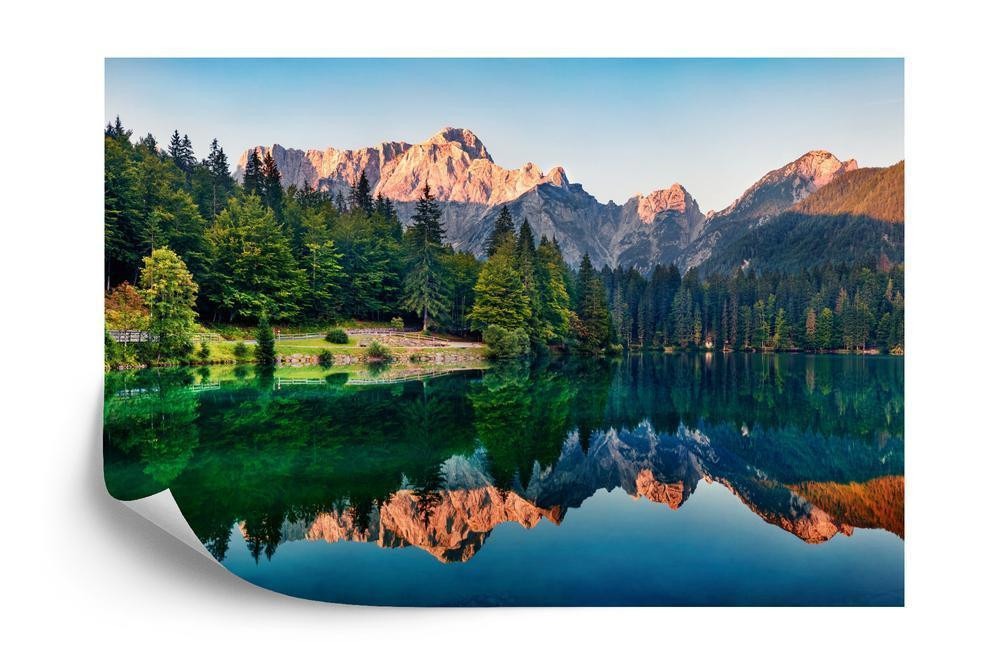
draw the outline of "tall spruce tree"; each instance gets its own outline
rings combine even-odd
[[[474,330],[484,332],[489,326],[498,326],[510,332],[520,331],[526,336],[531,304],[516,262],[515,244],[513,238],[508,238],[484,264],[474,289],[476,297],[470,316],[470,321]]]
[[[205,162],[211,181],[211,218],[214,219],[232,193],[235,185],[230,172],[230,167],[228,159],[217,139],[213,138],[210,147],[210,152]]]
[[[493,255],[504,242],[509,239],[514,239],[514,225],[512,217],[507,206],[502,205],[498,218],[494,221],[494,226],[487,241],[486,251],[488,257]]]
[[[243,186],[244,192],[248,195],[255,195],[263,199],[264,193],[262,171],[262,165],[259,152],[256,148],[251,150],[244,169]]]
[[[527,333],[532,344],[545,344],[552,336],[542,319],[542,305],[539,287],[539,272],[537,264],[537,254],[532,231],[528,222],[525,217],[518,234],[515,255],[515,260],[523,281],[526,293],[529,299],[530,313],[527,324]]]
[[[258,365],[266,369],[275,366],[275,336],[269,320],[266,314],[262,312],[258,320],[258,324],[256,330],[256,335],[255,360]]]
[[[577,281],[578,302],[576,312],[579,322],[577,334],[581,350],[590,353],[601,353],[610,342],[611,322],[604,285],[599,274],[595,270],[587,253],[582,258]]]
[[[282,216],[283,192],[281,182],[281,175],[276,163],[271,152],[268,152],[264,157],[261,168],[261,183],[264,203],[275,213],[275,217],[280,221]]]
[[[371,187],[367,177],[363,170],[356,180],[350,192],[350,205],[352,209],[363,211],[365,215],[371,215],[374,211],[374,202],[371,191]],[[425,190],[429,191],[429,187],[425,184]]]
[[[538,288],[541,311],[540,315],[545,331],[549,336],[548,343],[562,344],[570,334],[570,299],[565,280],[565,263],[557,245],[551,242],[543,235],[537,250],[537,260],[539,277]]]
[[[413,223],[404,236],[406,275],[404,280],[402,305],[422,316],[422,330],[426,331],[431,319],[440,317],[448,312],[449,300],[448,286],[442,261],[444,232],[440,222],[441,210],[430,191],[429,185],[425,184],[412,219]]]

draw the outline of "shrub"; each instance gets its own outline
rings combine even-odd
[[[332,352],[329,350],[322,350],[318,356],[318,362],[320,366],[324,368],[328,368],[332,366],[333,358]]]
[[[232,352],[236,360],[241,362],[247,359],[249,355],[249,348],[243,341],[239,341],[232,347]]]
[[[390,327],[397,330],[404,330],[404,323],[402,317],[397,316],[390,319]]]
[[[205,362],[209,359],[210,355],[210,350],[206,342],[203,341],[200,346],[197,352],[197,356],[200,361]]]
[[[607,353],[611,355],[618,355],[622,354],[624,350],[624,345],[617,343],[610,343],[606,349]]]
[[[508,329],[496,324],[490,324],[483,333],[483,340],[488,348],[488,356],[495,358],[510,358],[527,355],[529,349],[529,337],[522,328]]]
[[[347,334],[342,328],[337,328],[326,332],[325,341],[332,344],[346,344],[350,341]]]
[[[378,362],[391,360],[392,356],[389,348],[378,340],[372,340],[363,352],[362,357],[366,362]]]

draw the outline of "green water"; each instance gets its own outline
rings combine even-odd
[[[263,377],[250,369],[179,369],[107,375],[105,398],[105,477],[111,494],[126,501],[169,489],[195,533],[222,565],[252,582],[288,594],[324,600],[376,604],[454,605],[535,604],[902,604],[903,572],[903,367],[901,358],[786,355],[637,355],[606,361],[561,358],[398,381],[392,368],[380,376],[288,368]]]

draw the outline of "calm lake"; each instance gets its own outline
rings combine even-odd
[[[901,605],[903,601],[904,471],[902,358],[883,357],[717,354],[635,354],[607,361],[562,358],[406,379],[395,374],[284,368],[263,377],[250,368],[178,369],[107,374],[105,384],[104,466],[107,486],[114,497],[129,501],[169,489],[198,538],[228,570],[255,584],[294,596],[337,602],[388,605]]]

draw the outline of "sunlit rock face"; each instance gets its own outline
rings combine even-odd
[[[283,185],[309,186],[321,190],[346,191],[364,172],[375,193],[396,201],[407,202],[418,200],[425,184],[430,186],[432,194],[441,201],[480,204],[490,206],[512,200],[539,184],[548,183],[560,187],[568,185],[564,171],[558,166],[546,173],[530,162],[517,169],[506,169],[496,164],[479,138],[469,130],[448,127],[421,143],[385,142],[375,147],[346,150],[331,148],[323,150],[306,150],[288,149],[276,144],[269,147],[259,146],[249,149],[242,154],[237,164],[236,177],[241,179],[250,151],[257,150],[261,156],[271,154],[282,176]]]
[[[513,170],[497,165],[481,140],[468,129],[446,127],[422,143],[395,141],[358,149],[290,149],[277,145],[252,147],[240,156],[234,176],[241,180],[250,151],[273,155],[285,185],[307,186],[328,192],[345,194],[363,172],[374,191],[394,201],[403,224],[408,224],[425,183],[442,205],[442,218],[447,240],[457,249],[484,256],[486,241],[502,205],[507,205],[517,223],[526,218],[537,240],[543,235],[558,240],[566,260],[574,266],[588,253],[596,266],[632,266],[644,272],[659,264],[677,263],[682,271],[708,260],[719,241],[743,233],[796,204],[839,175],[858,168],[854,160],[843,162],[827,151],[814,150],[764,176],[722,212],[703,214],[693,196],[680,184],[630,198],[623,204],[596,201],[580,184],[571,184],[562,166],[545,171],[531,162]]]

